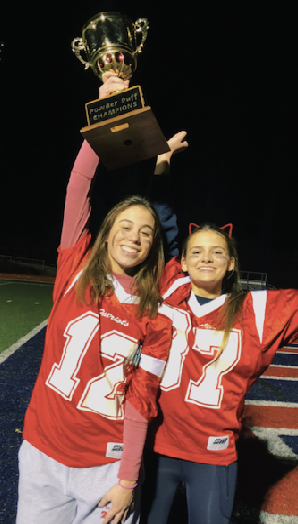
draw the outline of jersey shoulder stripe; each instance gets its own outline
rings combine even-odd
[[[262,344],[265,319],[267,300],[267,292],[265,289],[260,291],[252,291],[251,294],[253,303],[253,307],[255,315],[256,325],[259,337],[260,342]]]

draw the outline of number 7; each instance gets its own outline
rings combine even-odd
[[[203,368],[201,377],[196,381],[190,379],[185,399],[185,401],[201,406],[217,409],[220,408],[222,399],[224,394],[224,389],[222,385],[222,377],[226,374],[236,365],[240,358],[241,352],[241,331],[235,329],[231,331],[226,347],[218,359],[209,361]],[[218,332],[214,330],[207,329],[195,328],[195,343],[193,349],[203,354],[207,354],[212,355],[216,353],[220,346],[223,338],[223,332]]]

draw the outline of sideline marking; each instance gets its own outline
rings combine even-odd
[[[263,511],[260,511],[259,518],[259,520],[260,524],[297,524],[297,516],[293,515],[294,516],[288,515],[280,515],[276,514],[276,515],[269,514]]]
[[[37,326],[31,331],[21,338],[16,342],[0,354],[0,364],[3,362],[18,349],[25,343],[28,341],[45,327],[48,323],[48,319],[46,319]]]
[[[267,379],[286,381],[298,381],[298,378],[296,377],[290,377],[276,376],[264,375],[261,377],[265,376],[263,377]]]
[[[44,287],[53,286],[53,282],[44,281],[38,282],[40,281],[25,281],[11,280],[3,281],[5,280],[0,280],[0,286],[16,285],[35,286]]]
[[[245,400],[245,405],[259,406],[263,406],[270,407],[270,406],[275,407],[283,407],[298,408],[298,403],[293,403],[276,401],[272,401],[252,400]],[[297,523],[298,524],[298,520]]]
[[[245,515],[245,522],[253,524],[257,522],[260,524],[297,524],[298,520],[296,515],[270,514],[264,511],[250,508],[242,503],[237,503],[235,509],[236,509],[235,516],[230,521],[236,524],[243,524],[243,517],[239,517],[240,513],[241,514]]]
[[[297,456],[287,444],[285,444],[280,436],[298,436],[298,429],[282,428],[273,428],[255,427],[251,427],[251,431],[261,440],[267,441],[267,448],[269,452],[278,457],[283,458],[287,458],[294,459],[297,463]]]
[[[294,369],[298,369],[298,366],[283,365],[279,364],[272,364],[268,367],[273,368],[271,367],[275,368],[279,368]]]

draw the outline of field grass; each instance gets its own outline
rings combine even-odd
[[[0,280],[0,354],[39,324],[48,318],[52,305],[52,298],[53,284],[41,282],[28,282],[11,280]]]

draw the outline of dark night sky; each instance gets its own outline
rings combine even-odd
[[[296,187],[294,174],[297,170],[294,154],[294,74],[296,57],[294,51],[294,4],[285,2],[183,2],[176,8],[166,9],[170,2],[138,1],[125,2],[65,1],[57,10],[57,4],[45,2],[10,2],[0,8],[0,41],[5,42],[1,54],[0,68],[1,94],[0,98],[1,122],[0,254],[15,254],[54,261],[62,222],[64,194],[70,170],[81,142],[80,128],[86,125],[84,104],[97,97],[98,81],[91,71],[86,71],[71,51],[70,41],[81,34],[81,28],[88,18],[100,11],[119,10],[132,18],[149,17],[150,29],[131,84],[141,86],[166,138],[184,128],[188,133],[189,149],[174,158],[172,172],[181,237],[186,236],[189,222],[213,221],[221,225],[232,221],[239,248],[242,270],[267,272],[270,285],[298,287],[296,225]],[[122,194],[121,185],[116,195],[115,190],[124,179],[131,183],[132,175],[107,174],[102,170],[103,184],[97,184],[97,191],[103,193],[98,199],[94,225],[107,210],[107,201]],[[148,174],[142,176],[136,166],[132,171],[137,189],[148,182]]]

